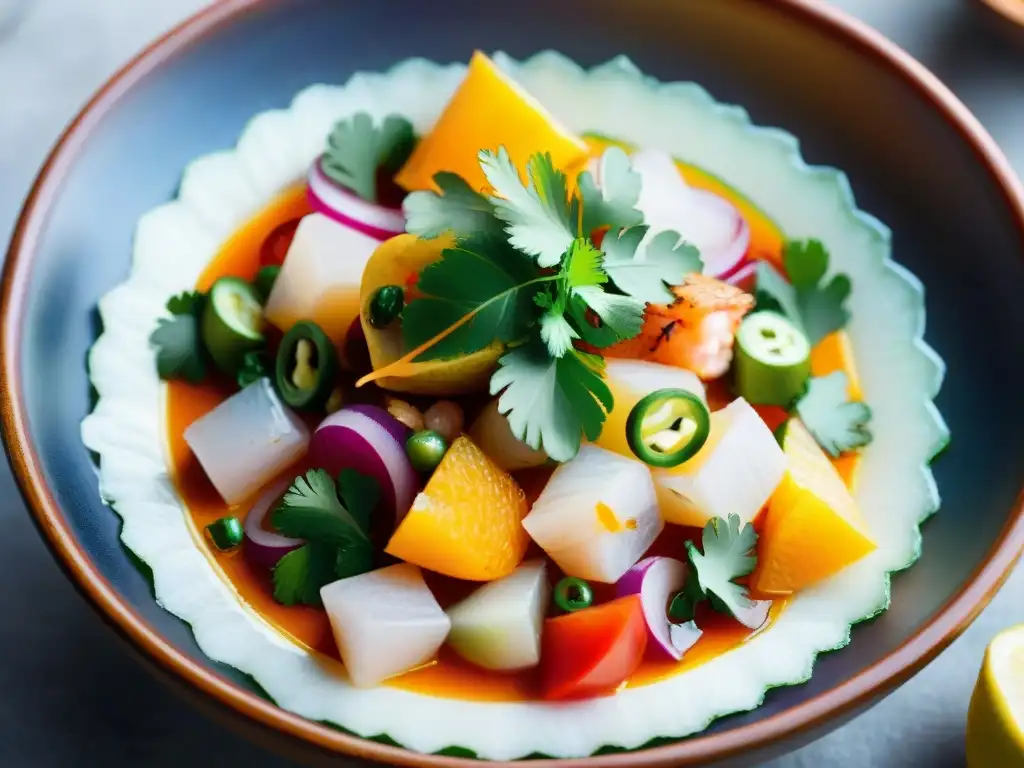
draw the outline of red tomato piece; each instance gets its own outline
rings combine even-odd
[[[630,595],[607,603],[546,620],[542,640],[542,694],[545,699],[580,699],[611,693],[635,671],[641,662],[646,647],[647,631],[639,595]]]

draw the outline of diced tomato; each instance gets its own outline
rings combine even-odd
[[[642,660],[646,645],[647,631],[639,595],[633,595],[547,620],[543,631],[541,656],[543,697],[547,699],[579,699],[611,693],[635,671]]]
[[[262,244],[260,252],[260,266],[282,265],[283,264],[301,218],[299,217],[284,222],[277,226],[267,237]]]

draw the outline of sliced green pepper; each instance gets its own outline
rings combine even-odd
[[[201,320],[201,337],[210,357],[221,371],[233,376],[241,365],[246,353],[264,346],[265,342],[263,331],[264,324],[262,304],[253,286],[242,279],[228,276],[219,278],[211,287]]]
[[[254,287],[260,296],[263,303],[266,303],[282,268],[278,265],[269,265],[260,268],[253,282]]]
[[[737,352],[734,367],[736,393],[752,404],[789,407],[802,393],[811,371],[810,355],[811,349],[808,339],[796,326],[781,314],[766,310],[753,313],[743,320],[736,337]]]
[[[337,355],[333,344],[320,327],[311,321],[299,321],[285,334],[279,347],[275,368],[275,379],[278,391],[285,402],[295,408],[312,410],[324,408],[335,386],[338,369]]]
[[[651,466],[661,468],[674,467],[693,457],[706,442],[710,429],[710,416],[708,408],[695,394],[683,389],[660,389],[649,394],[636,403],[629,415],[626,425],[627,441],[634,454],[642,461]]]

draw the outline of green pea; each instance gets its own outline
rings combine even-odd
[[[385,285],[378,289],[370,301],[368,320],[373,328],[384,328],[400,317],[404,307],[404,292],[402,288],[396,285]]]
[[[416,470],[422,472],[433,471],[440,463],[448,448],[447,443],[441,435],[431,430],[422,430],[411,435],[408,439],[406,445],[406,451],[411,463]]]
[[[566,612],[572,612],[584,609],[591,606],[593,602],[593,592],[589,584],[585,580],[574,577],[565,577],[558,582],[554,589],[554,601],[559,608]]]
[[[244,531],[242,523],[236,516],[225,516],[204,527],[207,537],[216,548],[221,551],[233,550],[242,544],[244,537]]]

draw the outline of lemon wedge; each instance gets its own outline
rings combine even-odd
[[[967,761],[969,768],[1024,768],[1024,624],[999,633],[988,646],[970,704],[967,721],[966,742]]]

